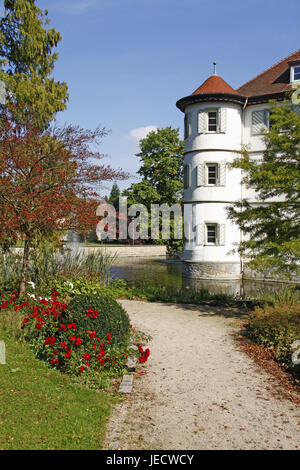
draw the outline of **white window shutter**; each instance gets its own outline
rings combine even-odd
[[[218,224],[217,229],[218,227],[218,245],[223,246],[225,245],[225,234],[226,228],[225,224]]]
[[[263,110],[259,110],[255,111],[252,112],[252,135],[257,135],[262,134],[264,130],[267,130],[268,126],[267,128],[268,111],[264,109]]]
[[[201,134],[206,132],[206,114],[205,110],[200,110],[198,114],[198,133]]]
[[[295,113],[300,114],[300,105],[293,105],[292,108]]]
[[[220,108],[219,111],[219,125],[220,133],[226,133],[227,127],[227,112],[226,108]]]
[[[197,227],[197,245],[202,246],[204,245],[205,241],[205,225],[203,224],[198,224]]]
[[[205,184],[205,165],[204,163],[200,163],[197,167],[197,186],[204,186]]]
[[[221,161],[219,165],[219,186],[226,186],[226,163],[225,161]]]

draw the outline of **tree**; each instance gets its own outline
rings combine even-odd
[[[139,183],[132,184],[130,188],[124,191],[122,194],[128,197],[128,204],[144,204],[150,212],[152,204],[167,204],[171,206],[174,204],[183,202],[183,164],[184,142],[179,139],[179,130],[168,127],[150,132],[146,138],[140,140],[140,151],[137,155],[141,160],[142,164],[137,173],[143,178]],[[166,241],[171,248],[173,241]],[[173,240],[176,245],[176,249],[179,248],[177,243]]]
[[[111,190],[110,195],[107,201],[109,204],[113,205],[116,210],[118,209],[119,205],[119,198],[121,193],[119,188],[116,182],[114,182],[114,183]]]
[[[67,230],[88,231],[96,227],[97,222],[96,213],[102,181],[109,180],[123,179],[128,176],[121,170],[114,170],[109,166],[101,164],[102,155],[98,152],[90,150],[90,144],[98,144],[108,132],[103,128],[98,128],[92,131],[73,126],[55,127],[42,131],[31,123],[17,124],[7,109],[0,122],[0,219],[1,227],[0,240],[8,246],[12,241],[22,237],[25,243],[24,249],[20,293],[24,293],[28,272],[30,251],[37,241],[58,230]]]
[[[260,161],[251,159],[247,151],[243,151],[240,157],[233,162],[233,167],[242,169],[246,172],[242,182],[248,187],[254,188],[262,204],[254,205],[244,199],[228,209],[229,217],[236,222],[245,234],[247,238],[240,244],[240,251],[249,261],[250,266],[256,269],[270,268],[276,273],[289,277],[299,272],[300,237],[300,219],[299,202],[300,180],[300,115],[288,99],[281,103],[273,102],[270,118],[270,127],[264,137],[266,148]]]
[[[0,79],[5,83],[7,90],[7,103],[19,104],[15,108],[15,113],[19,112],[15,119],[27,119],[30,112],[30,118],[36,127],[46,128],[57,112],[65,110],[68,99],[67,86],[65,82],[55,81],[51,75],[58,57],[57,53],[51,50],[57,46],[61,39],[60,33],[48,28],[49,22],[47,9],[44,12],[37,7],[34,0],[4,0],[5,13],[0,22]]]

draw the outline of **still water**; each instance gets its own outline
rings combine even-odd
[[[143,284],[171,287],[180,287],[193,289],[197,290],[202,288],[206,289],[212,293],[222,293],[235,296],[241,298],[253,298],[264,297],[275,292],[286,289],[287,285],[282,283],[255,281],[208,281],[196,279],[189,279],[182,277],[182,261],[164,258],[126,258],[118,258],[111,269],[110,273],[112,278],[120,278],[126,280],[128,284],[137,286]]]

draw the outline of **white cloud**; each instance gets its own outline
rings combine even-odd
[[[159,128],[156,127],[158,126],[151,125],[144,127],[136,128],[130,131],[130,132],[126,137],[128,140],[137,145],[138,145],[139,141],[147,136],[151,131],[155,131]]]

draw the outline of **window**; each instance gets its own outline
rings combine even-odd
[[[202,162],[198,164],[196,171],[196,187],[213,186],[226,186],[226,161],[220,161],[220,163],[208,162]]]
[[[217,109],[201,109],[198,113],[198,134],[213,133],[221,133],[225,134],[227,126],[227,109],[222,107]]]
[[[207,184],[210,185],[217,185],[218,181],[218,165],[216,164],[207,164]]]
[[[217,225],[215,224],[206,224],[206,244],[212,244],[216,245],[217,243]]]
[[[209,110],[207,114],[207,128],[208,132],[212,132],[216,133],[218,130],[218,114],[217,110]]]
[[[262,134],[269,129],[269,117],[270,111],[267,109],[263,109],[261,110],[257,110],[252,112],[252,118],[251,129],[252,135],[258,135]]]
[[[196,229],[197,231],[197,245],[202,246],[225,246],[225,241],[226,227],[224,223],[219,224],[215,222],[207,222],[198,224]]]
[[[292,82],[296,81],[300,81],[300,65],[294,65],[296,66],[292,66],[291,69],[290,81]]]

